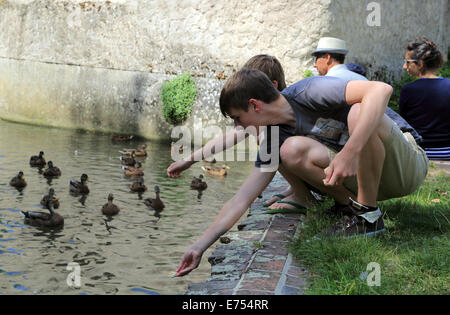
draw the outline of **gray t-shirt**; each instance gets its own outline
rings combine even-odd
[[[275,126],[279,130],[278,143],[278,150],[285,140],[291,136],[308,136],[339,152],[349,138],[347,123],[347,116],[350,109],[345,98],[345,92],[348,81],[343,80],[332,77],[311,77],[302,80],[284,89],[281,93],[287,100],[293,109],[296,120],[296,127],[294,128],[284,125]],[[271,159],[272,153],[277,154],[279,159],[279,152],[271,152],[271,132],[266,132],[264,141],[263,141],[255,163],[256,168],[262,165],[271,164]],[[273,131],[273,125],[268,130]]]

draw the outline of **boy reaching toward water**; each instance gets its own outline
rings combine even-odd
[[[271,181],[277,169],[283,170],[283,174],[293,188],[300,183],[305,183],[334,198],[339,206],[334,206],[327,212],[343,218],[325,232],[329,235],[372,235],[384,231],[382,215],[377,205],[377,201],[408,195],[416,190],[422,183],[427,173],[428,163],[426,156],[409,134],[403,134],[395,124],[384,114],[393,88],[383,82],[361,81],[346,81],[328,77],[313,77],[302,80],[280,92],[276,90],[268,77],[262,71],[243,69],[232,76],[223,87],[220,98],[221,113],[232,118],[236,124],[245,128],[249,126],[270,126],[271,132],[265,132],[265,139],[252,172],[234,196],[223,206],[215,220],[197,241],[186,250],[175,275],[183,276],[199,266],[203,252],[233,226]],[[267,164],[273,166],[278,157],[280,161],[278,168],[268,168]],[[268,153],[269,160],[261,150],[276,147]],[[278,137],[273,135],[272,129],[278,132]]]

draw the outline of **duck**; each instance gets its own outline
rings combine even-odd
[[[56,177],[61,176],[61,170],[57,167],[53,165],[52,161],[48,161],[47,166],[48,164],[48,168],[43,171],[43,176],[48,177]]]
[[[227,169],[229,169],[230,168],[226,165],[224,165],[220,168],[217,168],[209,166],[202,166],[202,169],[207,173],[213,175],[223,176],[227,175]]]
[[[49,228],[53,228],[62,227],[64,224],[64,218],[59,214],[54,211],[54,206],[52,201],[50,201],[47,208],[50,213],[31,211],[22,211],[25,217],[25,223],[34,226],[44,227]]]
[[[39,155],[37,155],[31,156],[30,161],[30,166],[35,167],[43,167],[46,165],[46,161],[44,157],[43,158],[44,152],[40,150]]]
[[[144,176],[144,172],[139,168],[143,165],[141,163],[137,161],[134,167],[122,166],[123,171],[124,169],[124,174],[127,176]]]
[[[156,194],[156,198],[148,198],[144,200],[144,203],[148,206],[152,208],[157,211],[161,211],[163,210],[165,206],[161,199],[160,198],[160,191],[159,186],[156,185],[154,188],[155,194]]]
[[[135,154],[133,151],[131,154],[131,157],[120,157],[120,158],[122,165],[133,166],[136,164],[135,155]]]
[[[137,157],[142,156],[147,156],[147,152],[146,150],[148,146],[147,144],[143,144],[140,150],[138,149],[123,149],[122,151],[118,151],[122,154],[130,156],[131,156],[133,152]]]
[[[144,192],[148,189],[147,188],[144,184],[144,180],[143,177],[138,177],[138,179],[130,185],[130,190],[134,192]]]
[[[124,141],[129,141],[133,139],[135,137],[132,135],[124,135],[116,134],[112,134],[112,140],[115,141],[121,142]]]
[[[23,171],[20,171],[19,173],[10,180],[10,185],[17,188],[22,188],[28,185],[24,178],[24,174]]]
[[[191,183],[190,187],[193,189],[200,190],[198,191],[205,190],[207,187],[207,183],[203,181],[203,175],[201,174],[200,173],[199,178],[194,177],[194,178]]]
[[[113,205],[113,201],[114,197],[112,193],[109,193],[108,198],[108,203],[104,204],[102,208],[102,213],[105,215],[115,215],[119,213],[120,212],[120,208],[114,204]]]
[[[175,145],[175,144],[173,141],[171,144],[171,155],[174,156],[175,156],[175,152],[179,151],[178,152],[178,154],[182,154],[184,151],[184,145]]]
[[[58,209],[60,204],[58,198],[55,197],[55,192],[53,188],[50,188],[48,194],[49,195],[44,195],[41,201],[40,200],[40,204],[46,208],[50,207],[49,206],[49,202],[52,201],[54,208],[54,209]]]
[[[87,194],[89,193],[89,189],[86,183],[88,180],[88,175],[86,174],[82,174],[79,181],[71,179],[69,182],[70,188],[70,192],[74,193]]]

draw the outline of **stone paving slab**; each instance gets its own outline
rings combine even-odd
[[[186,294],[205,295],[291,295],[303,294],[308,274],[306,270],[293,260],[286,247],[289,241],[295,236],[302,218],[302,214],[265,214],[266,208],[262,207],[263,202],[275,194],[283,191],[287,184],[278,174],[264,193],[262,198],[255,201],[251,206],[248,216],[237,227],[238,231],[231,231],[222,236],[208,260],[211,265],[211,276],[203,283],[190,283]]]

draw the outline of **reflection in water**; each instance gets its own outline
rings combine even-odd
[[[224,202],[230,198],[245,179],[253,166],[252,162],[227,163],[231,168],[226,179],[205,175],[209,188],[203,192],[189,189],[192,177],[201,173],[202,163],[197,163],[179,179],[169,179],[166,174],[166,168],[171,162],[169,145],[134,139],[126,143],[113,142],[110,135],[30,126],[10,123],[0,120],[0,293],[13,294],[179,294],[185,291],[188,283],[204,281],[210,275],[210,266],[205,257],[199,268],[185,278],[168,278],[169,273],[176,269],[185,249],[200,236],[214,219]],[[147,187],[159,186],[165,207],[163,211],[156,211],[144,205],[144,199],[155,196],[153,188],[141,193],[130,192],[130,186],[135,179],[124,176],[119,151],[125,148],[139,148],[144,142],[149,144],[147,157],[136,157],[142,164]],[[65,224],[61,230],[47,230],[25,225],[21,211],[44,211],[40,201],[52,186],[55,190],[55,194],[61,203],[57,212],[64,216]],[[50,160],[62,170],[62,176],[48,179],[43,176],[43,170],[29,166],[30,157],[43,150],[46,161]],[[71,195],[69,189],[69,179],[79,177],[83,172],[89,175],[89,195]],[[66,268],[70,262],[80,263],[82,287],[78,289],[68,287],[66,279],[70,272]],[[122,210],[114,217],[103,216],[101,210],[109,193],[114,193],[114,202]],[[28,184],[21,192],[9,185],[9,181],[19,170],[23,170]]]

